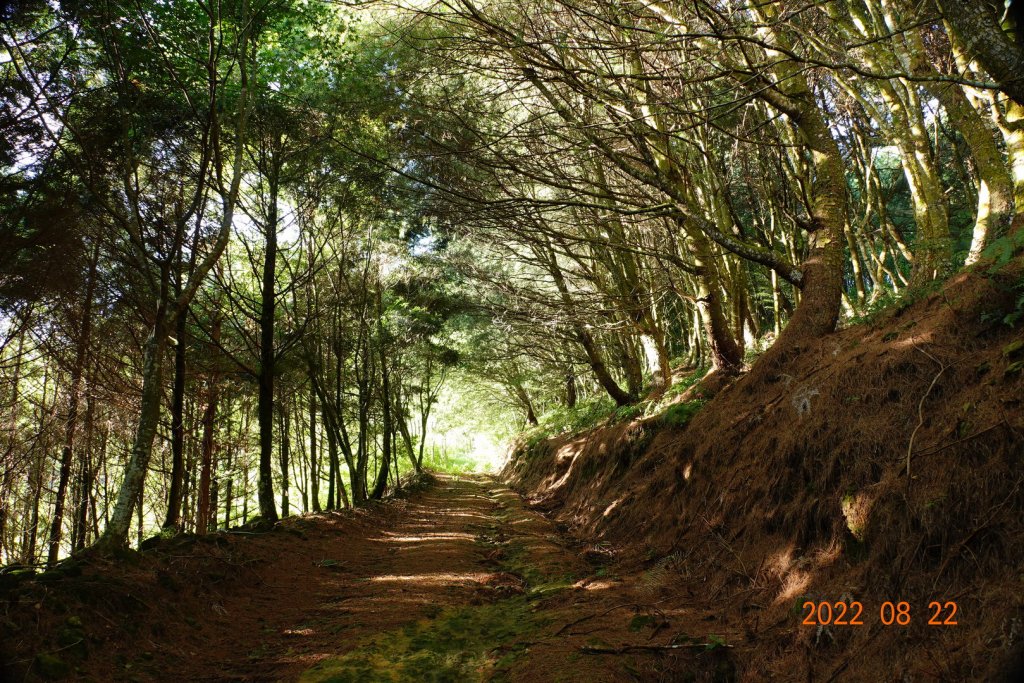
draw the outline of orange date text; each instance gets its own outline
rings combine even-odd
[[[802,603],[802,618],[801,625],[810,626],[863,626],[867,617],[863,603],[856,601],[817,601],[809,600]],[[885,601],[878,607],[878,621],[884,626],[904,627],[910,625],[913,617],[911,604],[906,601]],[[930,601],[927,608],[929,626],[958,626],[957,616],[959,609],[955,601]]]

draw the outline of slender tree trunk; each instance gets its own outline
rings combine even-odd
[[[178,318],[175,331],[176,335],[174,373],[174,381],[172,391],[171,422],[171,479],[167,511],[163,525],[163,529],[182,531],[181,513],[184,494],[185,470],[184,449],[185,445],[184,432],[185,390],[187,366],[186,352],[187,346],[185,341],[187,316],[187,310]],[[178,282],[176,286],[176,295],[180,295],[182,274],[179,265]]]
[[[282,403],[279,408],[281,417],[280,434],[280,458],[281,480],[281,514],[282,518],[290,516],[289,492],[290,484],[290,411],[287,403]]]
[[[211,519],[216,508],[216,504],[211,502],[211,485],[213,468],[214,436],[218,403],[218,390],[215,379],[207,378],[207,402],[202,419],[202,432],[200,473],[196,519],[196,532],[200,535],[206,534],[210,526]],[[214,324],[214,335],[219,337],[219,318]]]
[[[315,390],[311,388],[309,399],[309,430],[310,452],[310,498],[313,512],[321,512],[321,506],[319,497],[320,473],[319,447],[316,430],[317,416],[317,402]]]
[[[691,241],[696,245],[694,249],[695,259],[699,273],[695,279],[697,298],[697,306],[707,341],[712,370],[732,374],[740,370],[743,364],[742,351],[731,331],[722,300],[723,296],[722,281],[717,264],[713,262],[707,240],[700,235],[694,235]]]
[[[157,320],[144,348],[142,372],[143,380],[140,417],[137,425],[130,458],[125,470],[124,477],[115,505],[106,527],[97,544],[102,547],[114,548],[122,546],[126,542],[131,525],[133,508],[140,498],[159,421],[163,380],[163,357],[166,340],[164,303],[157,312]]]
[[[626,381],[627,391],[630,396],[637,397],[642,394],[644,386],[644,370],[641,364],[641,359],[637,351],[634,335],[621,333],[616,336],[615,342],[608,345],[610,354],[614,355],[617,350]]]
[[[89,264],[85,292],[81,307],[81,318],[74,365],[72,369],[68,411],[57,486],[52,517],[47,558],[47,565],[52,566],[58,559],[63,528],[65,500],[71,473],[82,381],[88,349],[91,342],[92,316],[93,309],[92,300],[94,296],[99,254],[98,241],[94,246]]]
[[[90,390],[86,395],[85,434],[85,448],[81,458],[80,491],[74,526],[78,529],[73,547],[76,552],[84,549],[87,544],[89,510],[95,508],[95,501],[92,493],[96,470],[93,463],[97,461],[92,451],[95,437],[95,416],[96,402],[93,394]],[[96,372],[95,363],[91,363],[93,367],[87,382],[87,387],[94,385]],[[99,457],[103,457],[102,452]]]
[[[33,465],[29,475],[30,490],[27,502],[27,512],[26,517],[28,521],[25,530],[22,551],[22,564],[32,565],[36,563],[39,516],[43,486],[43,449],[40,448],[33,461]]]
[[[224,528],[229,530],[231,519],[231,510],[233,503],[233,479],[234,453],[236,446],[231,437],[231,424],[229,420],[227,428],[227,450],[225,466],[225,476],[224,493],[223,497],[224,503]],[[225,412],[229,415],[232,413],[229,407]]]
[[[360,506],[367,500],[367,476],[369,457],[369,446],[368,442],[369,428],[369,406],[371,395],[368,378],[364,377],[359,381],[359,399],[356,468],[351,477],[353,490],[352,497],[355,505]],[[366,375],[373,371],[371,363],[364,353],[363,366]]]
[[[380,500],[384,495],[387,485],[389,470],[391,466],[393,429],[392,420],[392,407],[390,385],[390,371],[388,367],[386,353],[383,342],[381,339],[379,352],[381,365],[381,398],[383,438],[383,454],[375,485],[371,497],[375,500]]]
[[[605,390],[618,406],[628,405],[635,400],[634,396],[622,390],[609,371],[601,356],[593,337],[583,324],[577,319],[571,295],[563,273],[550,246],[545,246],[544,256],[549,272],[552,276],[563,302],[566,306],[572,318],[571,324],[577,340],[584,349],[589,363],[599,383]]]
[[[258,493],[261,517],[270,523],[279,519],[274,498],[272,468],[273,450],[274,391],[276,355],[275,344],[276,274],[278,245],[277,188],[276,166],[269,176],[270,191],[267,220],[265,228],[265,252],[261,290],[262,298],[260,322],[261,339],[260,348],[260,369],[258,381],[258,417],[260,440],[259,478]]]
[[[327,510],[332,510],[336,509],[335,500],[335,490],[338,477],[339,460],[338,452],[337,436],[334,429],[327,429],[329,468],[327,504]]]
[[[520,383],[516,383],[513,388],[516,396],[525,412],[527,423],[532,426],[537,426],[539,423],[533,404],[528,392]]]
[[[15,543],[7,544],[7,534],[14,505],[13,491],[16,469],[7,463],[17,447],[18,437],[18,422],[20,402],[20,388],[22,360],[24,349],[24,327],[18,335],[18,343],[11,382],[11,409],[9,414],[7,431],[9,440],[5,450],[4,457],[0,464],[2,471],[0,478],[0,563],[7,564],[13,558]]]
[[[144,492],[144,488],[140,492],[140,496],[135,506],[136,516],[136,536],[137,538],[136,545],[140,547],[144,539],[144,501],[142,496]]]

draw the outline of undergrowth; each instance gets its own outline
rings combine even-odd
[[[843,327],[851,327],[859,325],[876,325],[890,316],[908,308],[938,291],[942,288],[943,282],[939,280],[935,280],[922,284],[908,287],[899,292],[888,291],[882,294],[876,299],[866,304],[854,315],[847,319]]]
[[[548,439],[562,434],[583,432],[605,425],[612,425],[657,416],[662,424],[678,427],[685,426],[706,402],[701,398],[681,403],[677,399],[705,376],[705,368],[699,368],[684,377],[676,380],[664,393],[655,399],[642,400],[625,406],[618,406],[607,396],[589,397],[578,402],[575,407],[557,406],[540,417],[538,425],[524,431],[522,452],[536,454],[538,446]]]

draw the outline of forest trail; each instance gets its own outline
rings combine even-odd
[[[0,680],[237,681],[365,682],[384,681],[519,682],[730,681],[735,679],[734,658],[754,645],[700,585],[681,585],[662,560],[616,560],[614,547],[575,540],[495,477],[480,475],[433,475],[394,498],[359,509],[288,517],[263,534],[241,529],[199,537],[187,535],[152,540],[143,552],[116,558],[87,556],[7,588]]]
[[[494,478],[479,475],[441,476],[414,494],[353,515],[364,519],[342,532],[330,527],[346,515],[311,516],[289,520],[289,529],[302,540],[275,532],[293,547],[282,546],[261,570],[258,584],[212,605],[214,623],[200,625],[201,636],[179,652],[179,662],[152,654],[133,671],[137,680],[162,679],[170,667],[186,680],[300,681],[471,681],[475,680],[566,681],[672,680],[681,663],[703,656],[697,668],[723,667],[723,652],[651,650],[627,654],[583,651],[633,643],[645,647],[664,640],[665,614],[641,614],[641,601],[606,567],[598,567],[600,551],[576,547],[539,513],[527,509],[519,496]]]

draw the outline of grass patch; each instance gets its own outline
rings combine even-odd
[[[398,629],[380,634],[364,642],[354,650],[340,657],[326,660],[305,672],[299,679],[301,683],[352,683],[375,682],[401,683],[408,682],[460,683],[493,680],[521,654],[514,644],[519,637],[542,626],[544,622],[533,612],[531,603],[522,596],[491,604],[444,609],[434,618],[415,622]],[[505,653],[500,656],[493,651],[502,646]]]

